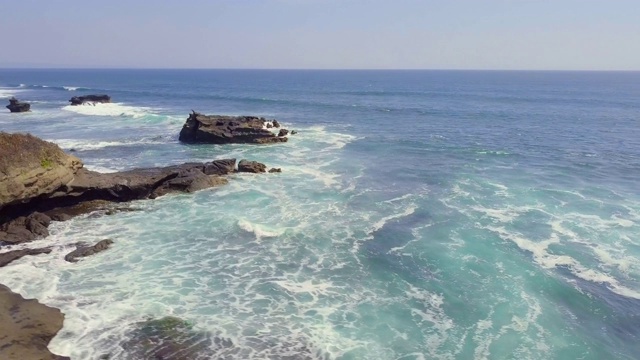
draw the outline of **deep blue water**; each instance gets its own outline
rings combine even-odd
[[[0,70],[0,99],[13,95],[32,104],[31,114],[0,113],[0,131],[30,132],[76,152],[88,168],[109,171],[227,157],[250,158],[284,169],[282,175],[235,175],[228,186],[187,195],[174,195],[133,205],[143,210],[98,218],[84,217],[53,225],[51,237],[41,242],[58,246],[51,255],[23,259],[15,266],[0,269],[0,282],[66,312],[65,326],[50,347],[75,359],[94,359],[108,352],[116,358],[128,358],[122,344],[135,323],[147,317],[179,316],[210,332],[233,339],[234,348],[221,351],[220,358],[273,359],[285,357],[293,344],[310,348],[314,359],[638,359],[640,347],[640,72],[334,71],[224,70]],[[288,128],[300,131],[288,143],[270,146],[181,145],[176,138],[190,110],[204,113],[258,115],[277,119]],[[78,240],[93,242],[107,237],[116,241],[114,249],[74,265],[60,259]],[[71,95],[109,93],[116,104],[75,107],[66,106]]]

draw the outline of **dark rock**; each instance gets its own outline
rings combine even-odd
[[[35,212],[27,216],[18,217],[0,225],[0,241],[5,243],[14,244],[26,242],[45,237],[49,235],[47,227],[49,226],[52,219],[47,215],[37,212]]]
[[[91,104],[100,103],[111,103],[111,97],[107,95],[86,95],[84,96],[76,96],[72,97],[69,101],[72,105],[82,105],[86,103],[93,103]]]
[[[266,126],[268,128],[273,128],[273,127],[272,123],[267,123]]]
[[[109,239],[105,239],[92,246],[77,246],[76,250],[73,251],[65,256],[65,260],[69,262],[77,262],[78,258],[90,256],[103,251],[107,250],[113,243],[113,241]]]
[[[293,130],[289,133],[292,135],[294,135],[298,133],[296,130]]]
[[[183,127],[180,133],[179,140],[186,143],[199,143],[222,144],[238,143],[263,144],[284,142],[288,139],[276,137],[270,130],[264,129],[265,119],[251,116],[230,116],[212,115],[208,116],[194,112],[192,112]]]
[[[280,130],[277,136],[280,137],[282,137],[288,135],[289,131],[286,129],[280,129]]]
[[[273,120],[273,122],[272,123],[274,128],[279,128],[280,126],[279,122],[277,120]]]
[[[280,173],[282,172],[281,168],[272,168],[267,172],[272,173]]]
[[[21,102],[14,97],[10,98],[12,99],[9,99],[10,104],[5,107],[11,111],[13,113],[26,112],[30,111],[30,104],[25,102]]]
[[[39,248],[37,249],[27,249],[15,250],[3,253],[0,253],[0,267],[4,267],[12,262],[21,258],[25,256],[37,255],[42,254],[48,254],[52,251],[51,248]]]
[[[129,333],[129,338],[122,346],[130,359],[194,360],[199,359],[217,359],[217,355],[229,348],[233,347],[233,342],[229,339],[214,337],[209,333],[194,330],[193,325],[186,321],[175,317],[165,317],[160,319],[150,320],[139,323],[136,329]]]
[[[224,175],[232,173],[235,171],[236,163],[236,158],[232,159],[225,159],[217,160],[210,162],[204,164],[203,172],[207,175]]]
[[[242,159],[238,164],[238,172],[260,173],[262,173],[266,172],[266,166],[265,164],[254,161],[250,161]]]
[[[69,360],[68,357],[59,356],[50,352],[47,347],[50,341],[63,326],[64,316],[59,310],[44,305],[35,300],[28,300],[10,291],[7,287],[0,284],[0,359],[7,360],[27,360],[31,359],[46,360]]]

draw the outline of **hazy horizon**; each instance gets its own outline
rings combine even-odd
[[[445,3],[433,0],[401,0],[391,3],[380,0],[249,0],[232,2],[221,0],[185,0],[178,4],[150,4],[141,0],[114,0],[108,3],[87,4],[76,0],[43,3],[33,0],[15,2],[0,24],[0,31],[11,36],[0,57],[0,68],[183,69],[398,70],[635,71],[640,70],[640,2],[624,0],[608,3],[596,0],[533,1],[529,0],[458,0]]]

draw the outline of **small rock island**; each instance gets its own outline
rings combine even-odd
[[[8,100],[10,104],[5,107],[11,111],[9,112],[15,113],[26,112],[30,111],[30,103],[22,102],[17,99],[14,97]]]
[[[189,143],[228,144],[234,143],[253,144],[268,144],[285,142],[289,139],[284,136],[278,136],[267,128],[267,124],[278,124],[276,120],[269,122],[264,117],[247,116],[204,115],[193,111],[189,116],[180,133],[179,138],[180,142]]]

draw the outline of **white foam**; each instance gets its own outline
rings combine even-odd
[[[0,98],[10,98],[15,96],[15,93],[20,92],[20,90],[3,88],[0,88]]]
[[[600,271],[588,268],[572,257],[567,255],[557,255],[550,252],[548,248],[553,244],[559,244],[560,240],[554,232],[549,239],[542,241],[532,241],[517,233],[508,231],[504,227],[490,226],[484,227],[498,234],[502,238],[513,242],[521,249],[531,253],[535,262],[544,269],[553,269],[559,267],[567,268],[573,275],[581,279],[592,282],[605,285],[616,294],[631,298],[640,299],[640,292],[621,285],[617,279],[611,275]]]
[[[95,116],[123,116],[137,118],[153,114],[153,109],[146,107],[138,107],[125,105],[121,103],[86,103],[83,105],[68,105],[63,107],[62,109],[84,115]]]
[[[125,146],[152,144],[162,144],[167,142],[154,137],[153,139],[140,139],[134,140],[112,141],[85,140],[69,139],[54,139],[50,141],[55,143],[64,149],[74,149],[79,151],[94,150],[110,147]]]
[[[284,233],[286,229],[279,228],[275,228],[271,226],[267,225],[255,224],[245,219],[240,219],[238,222],[238,226],[242,229],[248,232],[254,233],[258,241],[262,240],[262,238],[268,238],[280,236]]]

